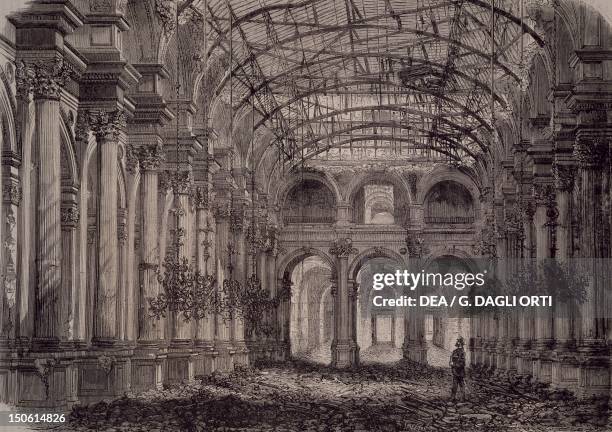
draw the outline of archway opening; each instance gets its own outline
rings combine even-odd
[[[434,185],[427,194],[424,202],[425,214],[425,223],[434,225],[438,224],[451,225],[472,224],[475,219],[475,211],[472,196],[468,189],[463,185],[455,181],[449,180],[445,180]]]
[[[333,298],[331,292],[331,268],[319,256],[311,256],[303,259],[294,267],[290,274],[293,287],[292,291],[290,315],[290,342],[292,358],[300,359],[323,364],[329,364],[331,360],[331,345],[333,337]]]
[[[292,187],[285,199],[282,211],[282,219],[285,225],[290,224],[326,224],[333,223],[335,219],[335,200],[332,192],[326,185],[319,181],[312,179],[304,179]]]
[[[440,367],[448,367],[448,360],[458,338],[463,337],[464,341],[468,341],[471,335],[470,328],[470,318],[461,313],[461,308],[457,307],[450,308],[444,307],[433,307],[426,310],[425,319],[425,336],[428,347],[428,364]],[[472,273],[470,267],[463,259],[450,255],[443,255],[431,261],[425,270],[428,273],[451,274],[455,275],[460,274]],[[448,290],[455,290],[451,287],[437,286],[432,286],[427,288],[431,294],[439,296],[453,294]],[[466,363],[469,364],[469,353],[466,349]]]
[[[357,298],[356,317],[356,333],[357,343],[360,348],[360,359],[362,363],[392,363],[398,361],[402,358],[402,346],[404,339],[404,317],[403,308],[391,307],[384,303],[383,299],[391,299],[398,298],[403,294],[400,289],[394,286],[374,287],[374,274],[394,273],[399,266],[392,258],[384,257],[375,257],[367,260],[359,269],[355,278],[355,282],[359,287],[359,294]]]

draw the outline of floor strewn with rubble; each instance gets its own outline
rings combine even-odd
[[[468,401],[461,403],[449,402],[450,377],[448,370],[423,366],[403,361],[392,365],[368,365],[352,371],[335,371],[326,367],[300,363],[266,364],[253,369],[240,370],[228,375],[215,375],[191,384],[124,398],[108,403],[102,402],[91,406],[74,408],[69,423],[56,431],[143,431],[154,432],[187,431],[383,431],[542,431],[549,432],[595,430],[612,430],[606,426],[607,415],[602,407],[593,401],[578,402],[561,393],[532,389],[471,373],[467,385]]]

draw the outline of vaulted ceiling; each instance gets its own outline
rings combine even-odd
[[[270,129],[274,137],[271,146],[292,161],[317,158],[374,159],[378,158],[441,161],[471,162],[488,149],[496,115],[508,109],[507,91],[522,84],[528,65],[527,50],[544,44],[521,0],[307,0],[301,1],[271,0],[187,0],[178,6],[180,12],[188,11],[200,18],[210,39],[209,51],[224,52],[228,66],[208,93],[229,97],[235,113],[252,107],[257,114],[249,127]]]

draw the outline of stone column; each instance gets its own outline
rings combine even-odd
[[[0,339],[15,339],[19,334],[19,316],[17,304],[17,275],[18,251],[17,244],[18,234],[17,229],[18,211],[22,196],[18,178],[11,176],[11,178],[4,178],[2,188],[3,244],[1,254],[3,260],[2,267],[2,289],[0,297]],[[17,160],[5,156],[5,161],[10,158],[12,167],[16,169]]]
[[[137,336],[135,353],[132,362],[132,386],[135,391],[145,390],[152,388],[161,388],[163,381],[163,360],[165,356],[162,348],[164,336],[164,319],[158,319],[151,314],[149,301],[159,295],[159,283],[157,278],[160,262],[159,234],[160,230],[158,215],[159,201],[159,170],[163,157],[163,149],[160,141],[153,145],[143,146],[133,149],[141,173],[140,188],[140,196],[137,200],[137,205],[142,205],[140,224],[140,256],[136,258],[139,262],[138,267],[138,286],[139,292],[134,296],[139,302],[137,306]]]
[[[117,338],[125,343],[126,341],[126,328],[128,324],[126,320],[128,304],[127,291],[127,278],[128,274],[127,267],[127,242],[128,238],[127,217],[127,208],[118,208],[117,223],[118,257],[118,277],[117,282],[118,286],[116,307],[117,321]]]
[[[545,265],[552,257],[552,241],[556,224],[557,214],[554,185],[549,182],[539,182],[534,184],[533,188],[535,208],[534,220],[536,255],[538,267],[536,271],[540,274],[541,268],[538,266]],[[552,375],[552,360],[551,355],[554,342],[553,332],[554,316],[551,308],[539,308],[534,310],[535,324],[535,348],[537,355],[534,365],[534,378],[540,382],[550,383]]]
[[[197,185],[194,194],[194,200],[196,212],[196,260],[197,270],[203,275],[211,275],[208,269],[208,262],[210,258],[210,234],[212,231],[209,221],[209,197],[208,184]],[[209,313],[203,318],[195,322],[195,346],[199,354],[195,364],[195,376],[211,374],[215,369],[214,332],[214,314]]]
[[[79,210],[75,203],[70,203],[61,209],[62,235],[62,248],[63,254],[61,270],[62,272],[62,315],[64,318],[64,330],[62,335],[68,340],[74,340],[76,332],[79,327],[78,320],[81,318],[84,311],[79,310],[78,298],[76,294],[77,288],[77,271],[78,266],[77,261],[77,234],[76,230],[79,220]]]
[[[32,102],[32,84],[28,69],[23,63],[16,68],[16,96],[17,104],[16,123],[20,125],[19,131],[22,150],[20,176],[21,204],[16,219],[21,221],[18,227],[18,237],[21,243],[18,251],[20,264],[18,271],[18,278],[21,287],[16,298],[17,305],[15,317],[15,336],[20,341],[26,342],[34,333],[34,314],[30,312],[35,309],[36,275],[32,270],[37,267],[36,258],[36,234],[32,229],[36,215],[35,202],[36,185],[32,181],[32,173],[35,168],[33,157],[33,148],[37,145],[32,136],[32,128],[34,124],[34,116],[30,109]]]
[[[601,194],[603,174],[603,169],[608,167],[609,146],[607,137],[600,135],[592,135],[579,130],[574,148],[574,153],[579,165],[577,176],[579,187],[578,191],[580,231],[580,256],[582,263],[582,270],[591,278],[586,293],[587,298],[581,309],[581,336],[578,347],[580,357],[579,388],[579,396],[584,397],[608,394],[609,377],[608,352],[605,342],[605,334],[599,308],[605,284],[610,284],[605,278],[605,270],[602,266],[602,259],[605,255],[602,249],[604,237],[603,228],[607,221],[602,220],[602,205],[604,198]]]
[[[336,241],[329,251],[332,255],[336,256],[336,276],[337,290],[334,300],[334,320],[335,324],[334,339],[332,345],[332,367],[342,368],[355,366],[358,362],[357,355],[353,341],[350,309],[351,305],[349,288],[348,281],[348,257],[352,254],[358,253],[356,249],[352,247],[352,243],[351,239],[347,238]]]
[[[58,344],[62,333],[61,300],[61,216],[60,212],[61,198],[60,113],[59,109],[61,89],[67,77],[68,72],[61,60],[53,59],[49,61],[33,64],[35,113],[35,140],[37,147],[38,163],[36,221],[36,244],[37,280],[35,316],[34,343],[41,346],[54,346]]]
[[[533,314],[529,311],[523,311],[517,316],[518,324],[517,361],[517,372],[520,377],[527,381],[531,379],[533,375],[533,370],[532,351],[534,334],[534,319]],[[530,260],[533,254],[534,245],[533,236],[533,227],[535,211],[535,206],[533,201],[526,201],[525,204],[523,224],[524,235],[524,241],[522,253],[523,256],[521,260],[526,263]]]
[[[245,219],[245,202],[238,202],[235,198],[235,208],[232,210],[230,220],[230,230],[232,234],[234,247],[236,249],[234,257],[235,266],[234,270],[236,280],[240,283],[242,287],[245,287],[247,282],[247,260],[248,258],[246,241],[244,229]],[[232,328],[231,337],[235,351],[234,358],[235,365],[248,365],[248,350],[246,346],[244,332],[244,319],[240,315],[234,314],[231,324]]]
[[[359,354],[360,350],[357,339],[357,309],[359,290],[359,284],[353,280],[348,281],[349,297],[349,316],[351,349],[354,351],[355,360],[355,364],[359,365]],[[395,329],[395,324],[393,321],[392,329],[392,333],[394,336]],[[391,341],[395,341],[393,336]]]
[[[555,305],[555,317],[554,324],[555,346],[554,355],[555,361],[552,370],[552,384],[553,388],[576,390],[578,385],[578,376],[577,359],[575,355],[575,341],[572,328],[572,312],[574,308],[571,303],[556,300]],[[554,169],[558,215],[556,242],[556,258],[561,266],[569,269],[570,250],[572,243],[571,234],[571,194],[573,190],[576,167],[572,165],[562,165],[556,162]]]
[[[91,111],[90,116],[90,125],[96,136],[98,152],[98,182],[99,188],[97,209],[98,213],[97,225],[98,231],[98,259],[97,263],[98,277],[98,284],[95,298],[94,317],[94,335],[91,343],[100,346],[112,346],[117,342],[116,311],[116,306],[118,291],[117,280],[117,258],[118,248],[117,215],[118,173],[118,142],[120,134],[125,125],[125,117],[122,110],[116,110],[111,112],[103,111]]]
[[[140,244],[141,253],[139,266],[140,294],[140,303],[138,309],[138,337],[137,344],[142,348],[157,348],[163,337],[163,326],[162,321],[152,317],[149,308],[149,300],[157,297],[159,293],[159,285],[157,277],[157,272],[159,268],[159,252],[158,192],[159,179],[158,172],[161,162],[163,149],[160,144],[147,148],[137,149],[141,175],[142,215],[142,222]]]
[[[224,279],[229,278],[228,266],[229,262],[228,258],[231,253],[229,241],[229,220],[231,212],[230,204],[228,200],[218,200],[215,210],[215,217],[216,229],[215,233],[217,261],[217,280],[221,298],[223,295],[222,291]],[[217,366],[220,371],[228,371],[233,369],[233,358],[234,350],[231,341],[231,335],[230,322],[227,316],[216,315],[216,326],[215,349],[219,354],[217,361]]]
[[[178,255],[180,260],[187,259],[191,264],[191,247],[188,234],[191,228],[187,225],[187,213],[190,208],[190,195],[192,182],[193,180],[190,172],[186,171],[181,173],[172,181],[175,203],[175,207],[170,210],[177,225],[175,228],[178,234],[182,236],[179,247],[179,253]],[[186,322],[182,313],[171,314],[171,325],[172,329],[171,342],[171,346],[185,348],[192,343],[191,327],[190,323]]]

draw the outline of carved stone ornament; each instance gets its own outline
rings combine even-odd
[[[111,0],[90,0],[90,8],[91,12],[111,12],[113,8],[113,1]]]
[[[168,36],[172,34],[175,28],[176,24],[177,3],[173,0],[155,0],[155,10],[160,19],[165,35]]]
[[[19,206],[22,198],[22,194],[19,185],[13,182],[3,184],[3,202],[12,205]]]
[[[214,216],[217,221],[220,221],[229,218],[231,213],[231,210],[229,202],[224,202],[223,201],[216,203],[216,204],[213,211],[214,211]]]
[[[112,111],[98,110],[92,110],[88,111],[88,118],[91,129],[98,139],[113,140],[117,140],[121,131],[125,129],[126,123],[126,116],[124,110],[120,109],[117,109]]]
[[[75,226],[79,221],[80,215],[78,207],[62,207],[61,210],[61,221],[62,225],[69,226]]]
[[[208,193],[208,186],[196,186],[193,191],[193,199],[196,209],[207,209],[209,204]]]
[[[553,167],[553,172],[555,179],[555,183],[556,187],[559,191],[566,192],[571,192],[574,186],[576,171],[576,167],[572,165],[565,165],[555,164]]]
[[[73,72],[71,67],[61,59],[56,58],[54,59],[39,60],[25,65],[19,65],[20,69],[24,67],[30,70],[21,71],[30,77],[31,89],[33,90],[35,98],[50,99],[59,99],[63,88],[66,82]]]
[[[329,250],[330,254],[337,256],[339,258],[346,258],[353,254],[358,253],[358,250],[352,246],[352,241],[349,237],[344,239],[340,239],[335,241],[333,246]]]
[[[157,170],[164,159],[164,153],[162,144],[158,143],[157,145],[153,146],[148,146],[139,148],[136,153],[140,164],[141,168],[146,171]]]
[[[574,155],[577,159],[581,167],[603,167],[608,159],[610,150],[608,140],[603,137],[582,137],[577,138],[574,144]]]
[[[533,195],[535,202],[536,206],[547,206],[548,202],[555,199],[555,190],[553,184],[547,184],[537,183],[532,186]]]

